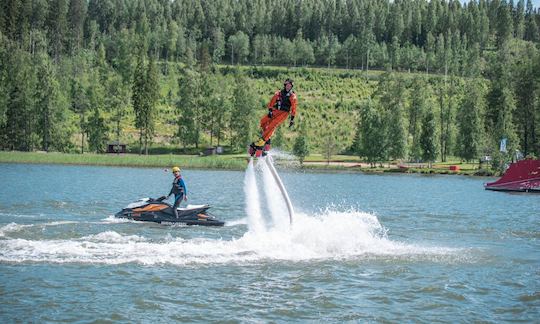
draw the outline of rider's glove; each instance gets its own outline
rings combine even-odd
[[[268,112],[268,118],[272,118],[273,116],[273,114],[272,109],[269,109]]]
[[[294,125],[294,116],[291,116],[289,124],[289,127],[293,127]]]

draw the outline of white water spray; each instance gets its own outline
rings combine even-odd
[[[267,231],[271,229],[286,230],[292,223],[293,209],[284,186],[275,169],[272,164],[273,162],[270,156],[258,159],[256,165],[251,159],[246,171],[244,191],[246,195],[246,211],[248,215],[249,223],[251,232],[256,232]],[[259,188],[263,189],[265,201],[260,201]],[[265,202],[264,206],[260,205]]]
[[[13,223],[0,228],[5,236],[0,239],[0,262],[30,262],[100,264],[118,264],[135,263],[148,265],[161,264],[171,264],[178,265],[268,262],[275,260],[293,261],[330,259],[339,260],[367,260],[378,259],[391,261],[398,260],[412,261],[425,260],[436,262],[474,262],[479,254],[473,249],[460,249],[444,247],[424,246],[390,240],[386,235],[386,231],[374,215],[355,210],[343,211],[328,210],[321,213],[308,215],[300,213],[295,216],[295,226],[281,230],[277,228],[264,229],[260,232],[255,232],[249,223],[250,230],[241,237],[230,240],[203,238],[188,239],[169,235],[157,237],[149,237],[127,233],[115,232],[122,227],[106,228],[102,231],[84,236],[52,238],[43,237],[40,230],[23,235],[21,225]],[[58,230],[62,233],[72,233],[61,228],[70,225],[57,223]],[[24,226],[24,231],[33,229]]]
[[[253,159],[249,161],[248,167],[246,171],[244,182],[244,187],[246,208],[246,212],[248,216],[248,225],[250,230],[256,232],[262,232],[265,228],[261,213],[260,198],[258,187],[256,181],[256,177]]]
[[[286,206],[280,193],[280,190],[274,179],[268,166],[266,163],[259,163],[261,170],[262,174],[263,186],[267,204],[270,214],[272,222],[274,227],[278,229],[286,229],[289,224],[288,220],[286,216],[287,212]]]

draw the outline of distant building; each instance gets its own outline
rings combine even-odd
[[[114,141],[107,144],[107,149],[106,153],[125,153],[127,152],[126,148],[126,144],[116,141]]]

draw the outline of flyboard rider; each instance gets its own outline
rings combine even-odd
[[[297,104],[297,97],[294,91],[292,91],[294,84],[293,79],[286,79],[284,82],[284,89],[276,91],[267,106],[268,108],[268,112],[260,121],[261,135],[258,140],[250,144],[249,149],[249,155],[258,157],[263,155],[270,150],[271,141],[271,137],[279,125],[285,121],[290,115],[289,127],[293,127]]]

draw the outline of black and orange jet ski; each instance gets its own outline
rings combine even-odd
[[[125,207],[119,212],[114,215],[118,218],[125,218],[138,221],[147,221],[159,223],[168,223],[192,225],[213,226],[223,226],[224,222],[217,219],[212,215],[208,213],[209,205],[189,205],[185,208],[178,208],[178,218],[176,218],[171,205],[163,201],[167,197],[161,197],[157,199],[149,198],[143,198],[131,203]]]

